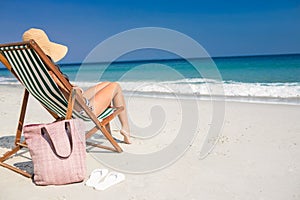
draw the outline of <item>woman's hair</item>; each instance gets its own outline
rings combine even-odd
[[[61,75],[62,73],[64,77],[69,81],[69,79],[68,75],[64,74],[61,70],[59,65],[54,62],[51,57],[47,55],[47,56],[54,64],[61,73]]]

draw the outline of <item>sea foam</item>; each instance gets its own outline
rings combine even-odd
[[[233,98],[237,100],[239,99],[244,101],[248,99],[252,100],[256,98],[260,101],[270,99],[276,99],[276,101],[285,101],[288,99],[293,99],[293,102],[300,102],[300,82],[284,83],[246,83],[230,81],[224,81],[220,82],[212,79],[195,78],[193,79],[184,79],[173,81],[162,81],[158,82],[152,81],[145,81],[119,82],[123,90],[127,94],[133,94],[139,96],[165,97],[174,98],[183,97],[198,98],[210,96],[220,96],[224,95],[227,99]],[[21,84],[14,78],[0,77],[0,84],[11,85]],[[85,89],[96,84],[96,82],[72,82],[72,83]],[[219,89],[219,93],[212,93],[211,88],[217,86]]]

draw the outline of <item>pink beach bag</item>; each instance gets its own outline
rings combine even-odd
[[[36,185],[59,185],[80,182],[84,180],[86,172],[86,147],[83,121],[79,119],[72,119],[70,120],[65,120],[47,124],[32,124],[24,126],[24,135],[33,162],[34,172],[33,179]]]

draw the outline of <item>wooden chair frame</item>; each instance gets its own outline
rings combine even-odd
[[[112,145],[114,147],[105,146],[97,143],[87,142],[87,144],[93,146],[117,152],[122,152],[121,148],[111,135],[109,123],[113,119],[124,110],[124,107],[117,107],[114,113],[105,118],[100,122],[98,119],[85,103],[82,94],[79,90],[79,88],[73,86],[63,75],[57,68],[51,60],[47,57],[34,40],[29,40],[31,41],[25,42],[15,43],[0,45],[0,47],[4,46],[17,45],[27,45],[31,48],[33,48],[40,57],[49,71],[51,71],[57,78],[57,80],[53,79],[57,85],[62,85],[61,89],[64,90],[63,93],[68,95],[68,104],[66,116],[62,118],[52,111],[45,107],[44,108],[53,116],[55,120],[71,119],[75,102],[80,106],[94,123],[95,127],[90,130],[86,133],[86,139],[90,138],[94,134],[95,134],[99,129]],[[16,134],[15,141],[15,147],[9,151],[4,154],[0,159],[0,166],[2,166],[18,173],[26,177],[31,177],[32,175],[18,168],[8,164],[4,162],[15,154],[22,148],[27,146],[26,141],[21,141],[21,137],[26,113],[29,95],[29,91],[25,88],[21,108]],[[0,52],[0,60],[15,77],[19,80],[18,76],[17,76],[12,67],[4,56]]]

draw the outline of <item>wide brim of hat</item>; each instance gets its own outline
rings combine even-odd
[[[64,58],[68,51],[68,47],[61,44],[56,43],[52,42],[49,41],[48,46],[46,49],[47,49],[45,53],[49,56],[51,57],[54,62],[57,62],[63,58]],[[41,47],[42,49],[44,48],[42,47]]]

